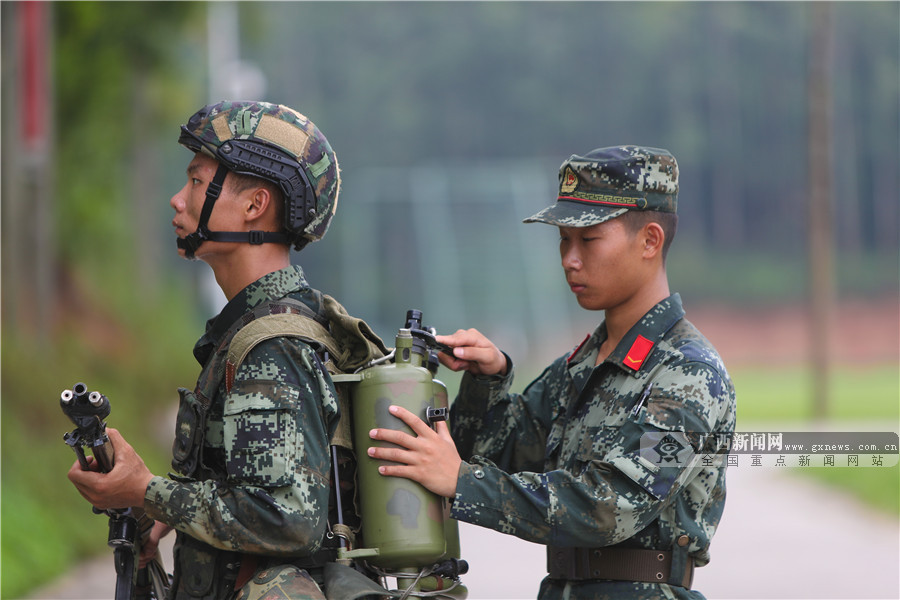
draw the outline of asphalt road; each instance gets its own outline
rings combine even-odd
[[[900,519],[875,512],[851,498],[786,469],[740,466],[729,469],[727,505],[721,524],[711,546],[712,563],[696,572],[694,586],[711,600],[838,599],[852,600],[900,599]],[[463,578],[471,600],[533,599],[545,572],[544,547],[463,523],[460,530],[464,558],[470,562],[470,572]],[[104,600],[113,598],[114,577],[111,554],[87,563],[51,585],[28,597],[34,600]],[[165,563],[171,565],[171,551],[164,549]]]

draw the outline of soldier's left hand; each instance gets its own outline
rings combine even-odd
[[[399,406],[390,406],[390,413],[403,421],[413,430],[417,438],[404,432],[388,429],[374,429],[370,431],[370,437],[376,440],[393,443],[402,448],[371,447],[367,453],[372,458],[400,463],[399,465],[385,465],[378,467],[381,475],[402,477],[416,481],[436,494],[447,497],[454,497],[461,460],[449,432],[446,422],[442,421],[437,422],[435,430],[411,412]]]
[[[114,449],[114,467],[109,473],[103,473],[96,469],[95,461],[91,460],[89,464],[90,470],[82,470],[79,462],[75,461],[68,473],[68,477],[85,499],[98,509],[138,507],[143,507],[146,489],[153,476],[141,458],[116,429],[107,428],[107,433]]]

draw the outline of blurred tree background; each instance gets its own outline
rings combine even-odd
[[[181,186],[189,154],[176,144],[177,127],[205,103],[240,94],[290,105],[314,119],[339,155],[344,183],[337,217],[328,237],[296,256],[313,285],[337,297],[390,341],[408,308],[420,308],[439,331],[476,326],[521,359],[522,378],[568,348],[599,320],[578,310],[561,283],[553,228],[521,225],[521,220],[554,200],[557,166],[570,155],[609,145],[633,143],[668,148],[678,159],[681,171],[679,235],[670,258],[670,277],[698,325],[707,306],[720,305],[764,319],[776,307],[802,305],[808,296],[809,72],[813,3],[349,2],[334,3],[2,2],[2,34],[2,597],[15,597],[62,570],[81,552],[101,552],[105,528],[64,478],[73,459],[60,438],[70,427],[56,405],[60,390],[82,380],[112,400],[111,426],[123,429],[156,473],[166,472],[175,387],[191,385],[197,371],[189,349],[218,304],[205,267],[176,257],[168,198]],[[900,4],[878,2],[830,2],[830,180],[834,297],[863,313],[887,302],[897,320],[900,234],[900,35]],[[890,352],[876,360],[889,397],[868,416],[896,418],[898,335],[895,319],[886,324]],[[809,416],[802,385],[791,398],[787,418]]]

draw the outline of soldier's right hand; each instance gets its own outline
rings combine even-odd
[[[438,355],[439,359],[443,365],[454,371],[465,370],[475,375],[505,375],[507,370],[507,360],[505,355],[487,338],[476,329],[460,330],[452,334],[444,336],[440,335],[435,336],[436,341],[454,348],[452,357],[442,351]]]
[[[113,508],[143,507],[146,489],[153,476],[141,458],[116,429],[108,427],[106,431],[114,449],[115,462],[111,471],[103,473],[96,469],[93,461],[89,462],[89,470],[82,470],[80,462],[76,461],[69,470],[68,477],[85,499],[95,507],[102,510]]]

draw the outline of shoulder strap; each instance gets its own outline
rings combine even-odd
[[[344,307],[331,296],[321,294],[322,316],[300,302],[294,302],[297,312],[286,312],[282,309],[256,318],[240,328],[229,343],[226,370],[235,371],[253,347],[264,340],[285,336],[296,337],[322,348],[328,352],[333,362],[332,372],[351,372],[388,353],[388,349],[367,323],[361,319],[349,315]],[[226,385],[229,390],[234,379],[226,380]],[[276,307],[285,301],[279,301]]]
[[[239,330],[230,343],[226,361],[226,388],[229,392],[233,384],[234,373],[253,347],[266,340],[281,337],[296,337],[306,342],[322,347],[333,357],[340,356],[341,350],[335,339],[323,325],[308,316],[294,313],[284,313],[264,316],[255,319]]]
[[[225,383],[227,392],[232,389],[236,371],[253,347],[266,340],[281,337],[295,337],[328,352],[329,357],[325,365],[330,374],[350,372],[389,352],[382,341],[363,320],[349,315],[342,305],[329,295],[322,295],[326,327],[314,312],[304,305],[301,313],[283,312],[261,316],[249,322],[238,331],[229,344],[225,369]],[[349,424],[349,403],[346,392],[340,384],[336,384],[341,415],[338,427],[333,436],[332,443],[352,449],[352,442]]]

